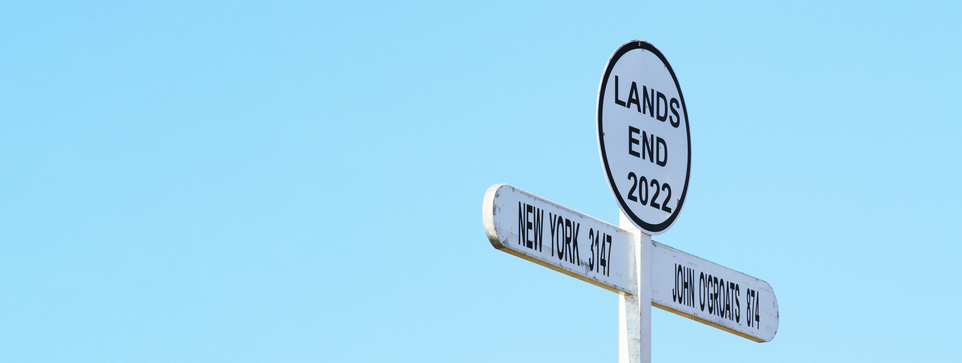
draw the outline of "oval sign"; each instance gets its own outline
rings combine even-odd
[[[597,126],[600,154],[611,190],[621,209],[635,225],[651,235],[663,233],[673,224],[683,205],[688,186],[691,158],[689,123],[684,99],[674,72],[662,53],[649,43],[636,40],[624,44],[616,50],[608,62],[600,85],[597,112]]]

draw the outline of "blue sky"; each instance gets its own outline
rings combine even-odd
[[[654,240],[768,281],[777,293],[781,319],[775,340],[761,344],[655,309],[652,319],[653,362],[715,360],[749,362],[950,361],[958,358],[959,292],[952,286],[962,275],[957,219],[962,213],[962,148],[960,5],[953,2],[784,1],[769,2],[535,2],[324,2],[7,3],[0,6],[0,226],[0,360],[14,362],[81,361],[411,361],[426,362],[617,361],[618,295],[492,249],[481,226],[481,200],[488,186],[504,182],[614,224],[619,208],[607,187],[595,135],[597,91],[607,60],[619,45],[634,39],[650,41],[671,61],[685,97],[691,129],[692,167],[685,207],[672,228]]]

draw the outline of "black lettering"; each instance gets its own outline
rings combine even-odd
[[[655,162],[654,157],[654,150],[656,145],[655,136],[654,134],[647,134],[646,131],[642,131],[642,153],[641,157],[644,161],[646,159],[645,155],[647,155],[647,159],[651,161],[651,162]]]
[[[527,231],[527,236],[531,238],[525,238],[525,246],[529,248],[533,248],[533,240],[534,236],[533,225],[533,220],[532,216],[534,213],[534,207],[530,205],[526,205],[525,219],[525,223]]]
[[[673,302],[691,307],[695,307],[694,296],[694,288],[693,269],[675,263],[674,273],[675,277],[675,285],[672,292]]]
[[[735,294],[734,298],[735,302],[735,319],[736,323],[740,323],[740,300],[739,302],[740,294],[740,288],[738,284],[736,284],[735,287]]]
[[[563,220],[564,220],[561,216],[557,216],[557,217],[554,223],[556,226],[557,234],[553,240],[552,243],[557,245],[558,256],[559,260],[564,258],[565,252],[563,246],[563,233],[564,235],[563,226],[564,228]]]
[[[651,196],[651,201],[650,206],[657,209],[660,209],[661,207],[656,201],[660,193],[660,186],[659,182],[655,179],[651,179],[650,183],[651,187],[652,185],[654,190],[654,194],[655,195]]]
[[[673,302],[679,302],[681,294],[680,276],[683,274],[682,267],[675,263],[674,280],[675,285],[672,291]]]
[[[543,239],[543,230],[544,210],[539,208],[535,208],[535,215],[534,228],[535,242],[533,248],[538,250],[540,252],[542,251]]]
[[[523,244],[527,237],[527,230],[525,227],[524,214],[524,210],[523,203],[519,202],[518,207],[519,205],[518,212],[518,223],[520,235],[518,240],[519,244]]]
[[[727,285],[724,279],[720,279],[720,286],[722,290],[722,294],[723,306],[721,317],[726,318],[728,317],[731,308],[729,302],[729,295]]]
[[[664,211],[671,214],[672,208],[668,207],[668,203],[671,199],[671,189],[669,184],[667,183],[663,183],[661,189],[667,193],[661,208]]]
[[[668,148],[666,143],[664,139],[658,136],[656,139],[657,144],[656,151],[657,160],[654,161],[658,166],[662,166],[662,167],[666,166],[668,155]],[[662,155],[662,150],[665,152]]]
[[[639,104],[638,92],[637,87],[635,82],[633,81],[630,88],[629,96],[626,107],[630,108],[632,104],[633,102],[640,113],[641,112]]]
[[[551,213],[549,213],[549,224],[551,244],[551,255],[554,256],[554,251],[555,251],[554,247],[555,243],[554,244],[556,232],[555,234],[556,229],[555,227],[556,223],[554,223],[555,219],[554,215]]]
[[[755,299],[753,304],[754,310],[754,315],[755,325],[756,327],[760,327],[760,318],[759,299],[760,293],[759,295],[758,291],[754,291],[754,299]]]
[[[573,253],[572,258],[575,263],[580,267],[580,255],[578,245],[578,238],[580,227],[580,223],[573,222],[572,239],[572,243]]]
[[[746,307],[747,323],[749,327],[759,328],[760,326],[759,292],[755,290],[748,288],[746,291]]]
[[[713,291],[712,294],[712,303],[715,304],[715,315],[718,315],[718,311],[721,307],[721,302],[717,300],[719,299],[718,288],[718,276],[714,276],[711,280],[711,286]]]
[[[543,247],[543,231],[544,211],[537,207],[519,202],[519,206],[518,210],[519,214],[518,220],[519,224],[519,244],[525,247],[541,251]]]
[[[706,278],[707,291],[707,295],[706,299],[708,303],[709,308],[708,309],[709,314],[713,313],[714,309],[713,308],[714,304],[713,297],[713,293],[714,289],[712,283],[712,279],[711,275],[707,275]]]
[[[597,253],[597,261],[596,265],[597,267],[597,271],[606,275],[606,277],[608,273],[606,267],[607,263],[604,252],[605,250],[605,239],[607,235],[596,231],[595,242],[597,245],[596,251]]]
[[[699,300],[700,310],[703,311],[705,310],[705,306],[706,304],[705,299],[707,292],[707,287],[705,283],[705,276],[704,272],[700,272],[699,285]]]
[[[643,205],[647,205],[649,197],[648,185],[648,181],[646,177],[642,176],[638,183],[638,195],[640,199],[640,203]]]
[[[594,232],[592,227],[589,230],[589,241],[590,253],[588,263],[589,271],[595,271],[595,258],[596,254],[595,247],[597,244],[597,237]]]
[[[622,106],[626,106],[625,102],[619,99],[619,79],[617,75],[615,77],[615,103],[618,105]]]
[[[735,320],[735,316],[737,313],[737,297],[735,291],[737,285],[733,282],[729,281],[729,303],[731,306],[731,308],[728,319],[733,321]]]
[[[612,240],[612,236],[605,234],[605,237],[602,247],[606,241],[607,245],[607,253],[603,263],[605,267],[605,273],[608,277],[610,273],[610,263],[612,248],[611,249]],[[602,251],[604,254],[604,246]]]
[[[660,121],[664,121],[667,119],[668,111],[668,105],[666,96],[662,92],[657,92],[657,112],[656,118]],[[664,114],[660,113],[664,110]],[[664,103],[664,108],[661,107]]]
[[[675,98],[670,99],[670,110],[674,117],[669,117],[669,121],[672,126],[676,128],[680,126],[680,120],[678,111],[675,107],[679,106],[679,101]]]
[[[631,156],[640,157],[639,153],[633,149],[632,145],[639,145],[639,140],[632,135],[637,135],[640,131],[639,129],[632,126],[628,126],[628,152]]]
[[[643,113],[650,114],[651,117],[655,117],[654,101],[655,99],[655,90],[651,88],[651,95],[649,98],[649,92],[646,86],[643,86],[643,103],[641,112]],[[650,112],[646,110],[650,110]]]
[[[708,311],[711,315],[714,311],[714,289],[711,275],[707,275],[707,281],[708,289],[707,287],[708,295],[707,299],[708,303]]]

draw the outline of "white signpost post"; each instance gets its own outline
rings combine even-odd
[[[690,170],[690,140],[687,113],[677,78],[664,56],[648,42],[632,41],[621,46],[609,60],[599,91],[598,116],[599,149],[611,190],[622,211],[617,227],[505,184],[495,185],[488,189],[483,202],[482,219],[489,241],[495,248],[614,292],[619,293],[619,363],[651,362],[651,306],[656,307],[758,342],[770,342],[777,332],[779,317],[777,301],[770,285],[764,281],[653,241],[650,235],[663,233],[673,224],[684,202]]]

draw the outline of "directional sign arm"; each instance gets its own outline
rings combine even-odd
[[[630,236],[627,231],[521,190],[507,184],[498,184],[489,188],[484,198],[482,216],[484,227],[489,240],[496,249],[615,292],[635,293],[628,281],[630,258]]]
[[[652,305],[657,307],[758,342],[767,342],[772,340],[777,332],[779,321],[778,303],[772,288],[767,282],[653,241],[654,246],[652,260]]]

